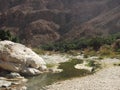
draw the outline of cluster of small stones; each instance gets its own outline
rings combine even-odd
[[[4,73],[4,76],[2,75],[0,75],[1,76],[3,77],[0,77],[0,90],[27,90],[27,86],[26,88],[25,84],[27,81],[28,80],[23,77],[18,73],[14,73],[6,74],[6,71],[5,74],[3,71],[2,74]]]

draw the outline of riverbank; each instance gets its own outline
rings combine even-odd
[[[120,88],[120,84],[119,86],[120,80],[120,67],[118,66],[114,66],[114,64],[119,63],[120,63],[120,60],[118,59],[104,59],[106,60],[101,60],[101,61],[103,65],[107,65],[106,67],[92,75],[87,76],[85,77],[79,78],[75,78],[68,80],[58,82],[53,84],[46,87],[46,90],[119,90]]]

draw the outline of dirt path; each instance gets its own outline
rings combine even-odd
[[[115,66],[111,65],[111,66],[105,68],[92,75],[81,78],[76,78],[69,80],[59,82],[52,84],[54,85],[47,86],[47,89],[45,90],[120,90],[120,68],[119,66]],[[108,60],[104,60],[106,61],[101,61],[104,62],[106,65],[106,63],[110,64],[114,62],[115,61]],[[119,60],[115,60],[116,62]]]

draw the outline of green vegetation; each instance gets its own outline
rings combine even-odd
[[[105,57],[109,57],[114,58],[116,54],[116,53],[113,48],[110,47],[112,46],[107,45],[103,45],[100,49],[98,53],[99,55]]]
[[[81,77],[95,73],[93,72],[95,71],[91,72],[90,71],[81,69],[82,70],[78,69],[76,69],[75,70],[74,65],[78,64],[83,63],[83,60],[77,59],[71,59],[70,61],[64,62],[59,65],[59,69],[63,69],[63,71],[59,73],[44,73],[33,78],[29,77],[29,82],[28,83],[33,84],[34,83],[33,82],[38,82],[34,84],[36,85],[40,88],[42,88],[42,89],[38,89],[41,90],[47,90],[45,89],[44,89],[41,87],[46,87],[44,86],[49,85],[55,82],[64,80],[69,79],[76,77]],[[54,64],[49,64],[47,65],[49,69],[50,68],[54,66]],[[29,83],[31,82],[32,82],[32,83]],[[33,85],[32,86],[33,88]]]
[[[6,30],[0,30],[0,39],[1,41],[5,40],[9,40],[15,42],[19,42],[19,38],[18,37],[11,34],[10,31]]]
[[[54,63],[49,63],[51,64],[47,64],[45,65],[49,68],[52,68],[57,65]]]
[[[84,58],[87,58],[91,56],[98,56],[100,60],[101,59],[106,58],[106,57],[115,58],[120,58],[120,33],[116,34],[110,35],[106,37],[100,37],[88,38],[84,38],[78,39],[71,41],[63,41],[49,44],[41,46],[42,49],[44,50],[57,51],[71,53],[72,51],[76,51],[75,50],[80,52],[80,53],[84,54]]]
[[[45,51],[38,48],[33,48],[32,50],[36,53],[42,55],[46,54],[45,53]]]
[[[120,39],[120,33],[112,35],[111,35],[107,37],[102,37],[88,38],[83,38],[75,40],[69,41],[65,41],[57,42],[45,45],[43,45],[40,47],[44,50],[57,51],[63,52],[67,52],[71,50],[83,50],[91,48],[93,50],[97,51],[102,47],[100,46],[109,45],[110,46],[111,45],[118,39]],[[120,47],[120,43],[117,47],[117,49],[119,52],[118,47],[119,47]]]
[[[119,39],[117,41],[116,39],[116,43],[115,41],[113,45],[114,51],[120,52],[120,39]]]
[[[58,74],[62,77],[62,79],[72,78],[73,77],[84,76],[92,73],[86,70],[80,69],[76,69],[73,67],[77,64],[83,63],[83,60],[75,59],[71,59],[71,60],[60,64],[59,69],[63,69],[63,71]]]
[[[93,67],[95,67],[96,66],[95,61],[89,60],[86,66]]]
[[[86,66],[93,67],[94,69],[91,73],[90,71],[83,69],[75,69],[74,65],[75,66],[77,64],[82,64],[83,62],[83,60],[78,59],[74,58],[76,59],[72,59],[66,62],[61,63],[58,68],[61,69],[63,69],[63,71],[59,73],[60,77],[62,77],[62,79],[65,79],[75,77],[88,75],[94,73],[96,69],[100,68],[100,64],[95,61],[89,60],[87,60],[88,64],[87,62]]]
[[[93,67],[95,69],[101,68],[101,66],[98,62],[91,60],[87,60],[88,64],[87,62],[86,66],[91,67]]]
[[[90,48],[86,48],[86,50],[85,48],[83,54],[84,52],[84,58],[88,58],[90,56],[96,56],[97,54],[97,53],[94,49]]]

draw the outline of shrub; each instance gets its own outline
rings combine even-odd
[[[111,46],[107,45],[104,45],[100,48],[99,53],[101,56],[110,56],[112,57],[116,55],[115,54],[112,49]]]
[[[96,63],[95,65],[95,61],[93,61],[89,60],[86,66],[93,67],[95,67]]]
[[[84,51],[84,57],[87,56],[87,57],[90,56],[96,56],[97,54],[95,50],[91,48],[86,48]]]
[[[19,42],[19,38],[17,36],[13,36],[10,32],[11,31],[5,30],[7,31],[3,30],[0,30],[0,40],[9,40],[15,42]]]
[[[35,53],[40,54],[45,54],[45,51],[42,50],[38,48],[34,48],[32,49]]]
[[[120,39],[119,39],[115,41],[112,46],[115,51],[120,52]]]
[[[114,42],[118,39],[120,38],[120,34],[116,34],[114,35],[110,35],[106,37],[100,37],[88,38],[84,38],[68,41],[62,41],[49,44],[43,45],[40,47],[45,50],[51,50],[49,51],[55,50],[53,51],[68,52],[70,50],[83,50],[87,48],[92,48],[93,49],[91,53],[92,54],[93,53],[94,55],[94,51],[98,51],[99,50],[101,46],[108,45],[114,44],[112,43]],[[120,45],[116,45],[119,47]],[[120,51],[119,49],[116,50]]]

